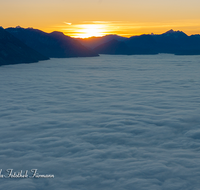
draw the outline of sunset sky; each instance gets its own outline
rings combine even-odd
[[[200,34],[200,0],[0,0],[0,26],[5,27],[3,28],[20,26],[25,28],[30,27],[37,28],[46,32],[59,31],[63,32],[67,35],[75,37],[81,37],[100,36],[108,34],[117,34],[123,36],[127,36],[152,33],[159,34],[171,29],[183,31],[189,35],[194,34]]]

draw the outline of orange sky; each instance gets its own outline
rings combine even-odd
[[[124,36],[138,35],[145,33],[152,33],[159,34],[171,29],[183,31],[189,35],[194,34],[200,34],[200,13],[199,9],[200,5],[200,0],[151,0],[74,0],[0,0],[0,26],[7,27],[14,27],[19,25],[22,27],[31,27],[40,29],[47,32],[57,31],[61,31],[68,35],[76,37],[88,37],[91,35],[95,35],[99,36],[109,34],[116,34]]]

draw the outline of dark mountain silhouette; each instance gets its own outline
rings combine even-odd
[[[189,38],[186,34],[180,31],[176,31],[170,30],[160,35],[156,35],[152,36],[157,43],[157,51],[160,53],[166,53],[179,54],[183,53],[183,51],[188,49],[188,51],[191,47],[188,46]]]
[[[170,53],[180,55],[191,55],[200,54],[200,39],[199,37],[195,35],[193,36],[189,36],[185,34],[185,33],[181,31],[176,31],[170,30],[160,35],[155,35],[153,36],[154,38],[157,42],[158,46],[157,46],[159,53]]]
[[[142,35],[140,36],[134,36],[130,38],[125,41],[128,46],[129,46],[131,54],[155,54],[159,53],[158,50],[157,46],[157,42],[152,35]]]
[[[151,34],[146,34],[138,36],[133,36],[129,38],[125,38],[120,36],[114,35],[109,35],[102,37],[94,37],[86,39],[75,39],[64,35],[63,33],[59,32],[46,33],[40,30],[29,28],[25,29],[20,27],[14,28],[8,28],[6,29],[0,28],[0,65],[7,64],[23,63],[27,63],[36,62],[40,60],[45,60],[49,57],[56,58],[77,57],[81,57],[98,56],[98,53],[103,54],[120,54],[124,55],[143,54],[171,53],[178,55],[200,55],[200,35],[195,35],[187,36],[184,32],[180,31],[176,31],[170,30],[162,34],[158,35]]]
[[[81,38],[77,38],[77,42],[78,41],[83,45],[91,49],[93,49],[98,46],[102,44],[106,43],[112,40],[125,41],[127,38],[116,35],[105,35],[107,36],[99,37],[93,37],[82,39]]]
[[[25,43],[25,44],[34,49],[42,54],[51,58],[57,58],[78,57],[83,57],[98,56],[98,54],[87,48],[81,44],[76,40],[70,37],[63,34],[64,33],[58,32],[46,33],[37,29],[29,28],[25,29],[20,27],[15,27],[17,28],[7,28],[6,31],[7,31]]]
[[[112,40],[104,44],[99,45],[98,47],[94,48],[94,51],[98,52],[100,54],[116,54],[129,55],[131,54],[130,49],[127,45],[126,43],[115,40],[117,39],[112,39]]]
[[[142,54],[157,54],[157,52],[155,49],[155,45],[156,43],[153,38],[149,35],[143,35],[141,36],[135,36],[130,38],[123,41],[119,41],[115,39],[108,42],[100,45],[93,49],[97,52],[100,54],[121,54],[125,55]]]
[[[4,29],[0,27],[0,65],[16,64],[21,63],[28,63],[37,62],[41,60],[45,60],[49,59],[48,57],[44,56],[32,49],[15,37],[9,33]]]
[[[123,43],[121,43],[117,40],[120,43],[115,42],[111,40],[96,47],[94,49],[97,53],[108,54],[150,54],[165,53],[169,53],[179,55],[200,55],[200,35],[193,35],[189,36],[185,34],[185,33],[181,31],[176,31],[171,30],[159,35],[149,34],[147,35],[133,36],[129,38],[125,39],[123,39]],[[101,41],[104,41],[103,37]],[[99,42],[100,44],[100,38],[99,40],[98,44]]]

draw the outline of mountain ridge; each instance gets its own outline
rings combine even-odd
[[[5,29],[7,31],[23,42],[30,47],[40,53],[51,58],[59,58],[80,57],[87,57],[98,56],[98,54],[87,48],[74,39],[70,37],[65,35],[61,32],[56,31],[49,33],[44,32],[40,30],[31,28],[24,28],[18,27],[14,28],[10,27]]]
[[[152,54],[165,53],[169,53],[177,55],[200,55],[200,35],[193,35],[189,36],[183,32],[179,31],[170,30],[162,34],[144,34],[137,36],[132,36],[123,40],[123,41],[126,45],[126,50],[128,51],[124,51],[124,43],[123,45],[119,43],[117,45],[117,51],[115,51],[115,54],[133,55],[136,54]],[[110,54],[111,50],[112,49],[116,49],[116,47],[111,45],[112,44],[107,42],[105,43],[101,43],[100,45],[95,47],[94,50],[98,53]]]
[[[1,27],[0,28],[0,66],[3,65],[13,64],[26,63],[30,63],[37,62],[43,60],[48,60],[49,58],[39,53],[33,49],[29,47],[28,46]]]
[[[22,28],[18,26],[14,28],[10,27],[5,29],[0,26],[0,65],[10,64],[25,63],[37,62],[41,60],[46,60],[50,58],[86,57],[98,56],[100,54],[125,55],[146,54],[171,53],[177,55],[200,55],[200,35],[196,34],[188,36],[188,35],[181,31],[169,30],[161,34],[145,34],[134,36],[128,38],[112,34],[101,37],[93,37],[85,39],[81,39],[73,38],[62,33],[63,32],[55,31],[48,33],[44,32],[38,29],[28,28]]]

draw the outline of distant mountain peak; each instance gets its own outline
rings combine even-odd
[[[172,29],[168,30],[170,31],[165,32],[165,34],[169,34],[177,32]]]
[[[14,27],[17,28],[22,28],[22,27],[18,25],[19,26]]]
[[[178,36],[176,35],[181,36],[183,36],[184,37],[188,35],[183,32],[178,30],[176,31],[175,31],[172,29],[170,29],[170,30],[162,34],[162,35],[171,36],[173,35]]]
[[[54,31],[50,33],[53,35],[65,36],[64,33],[58,31]]]

